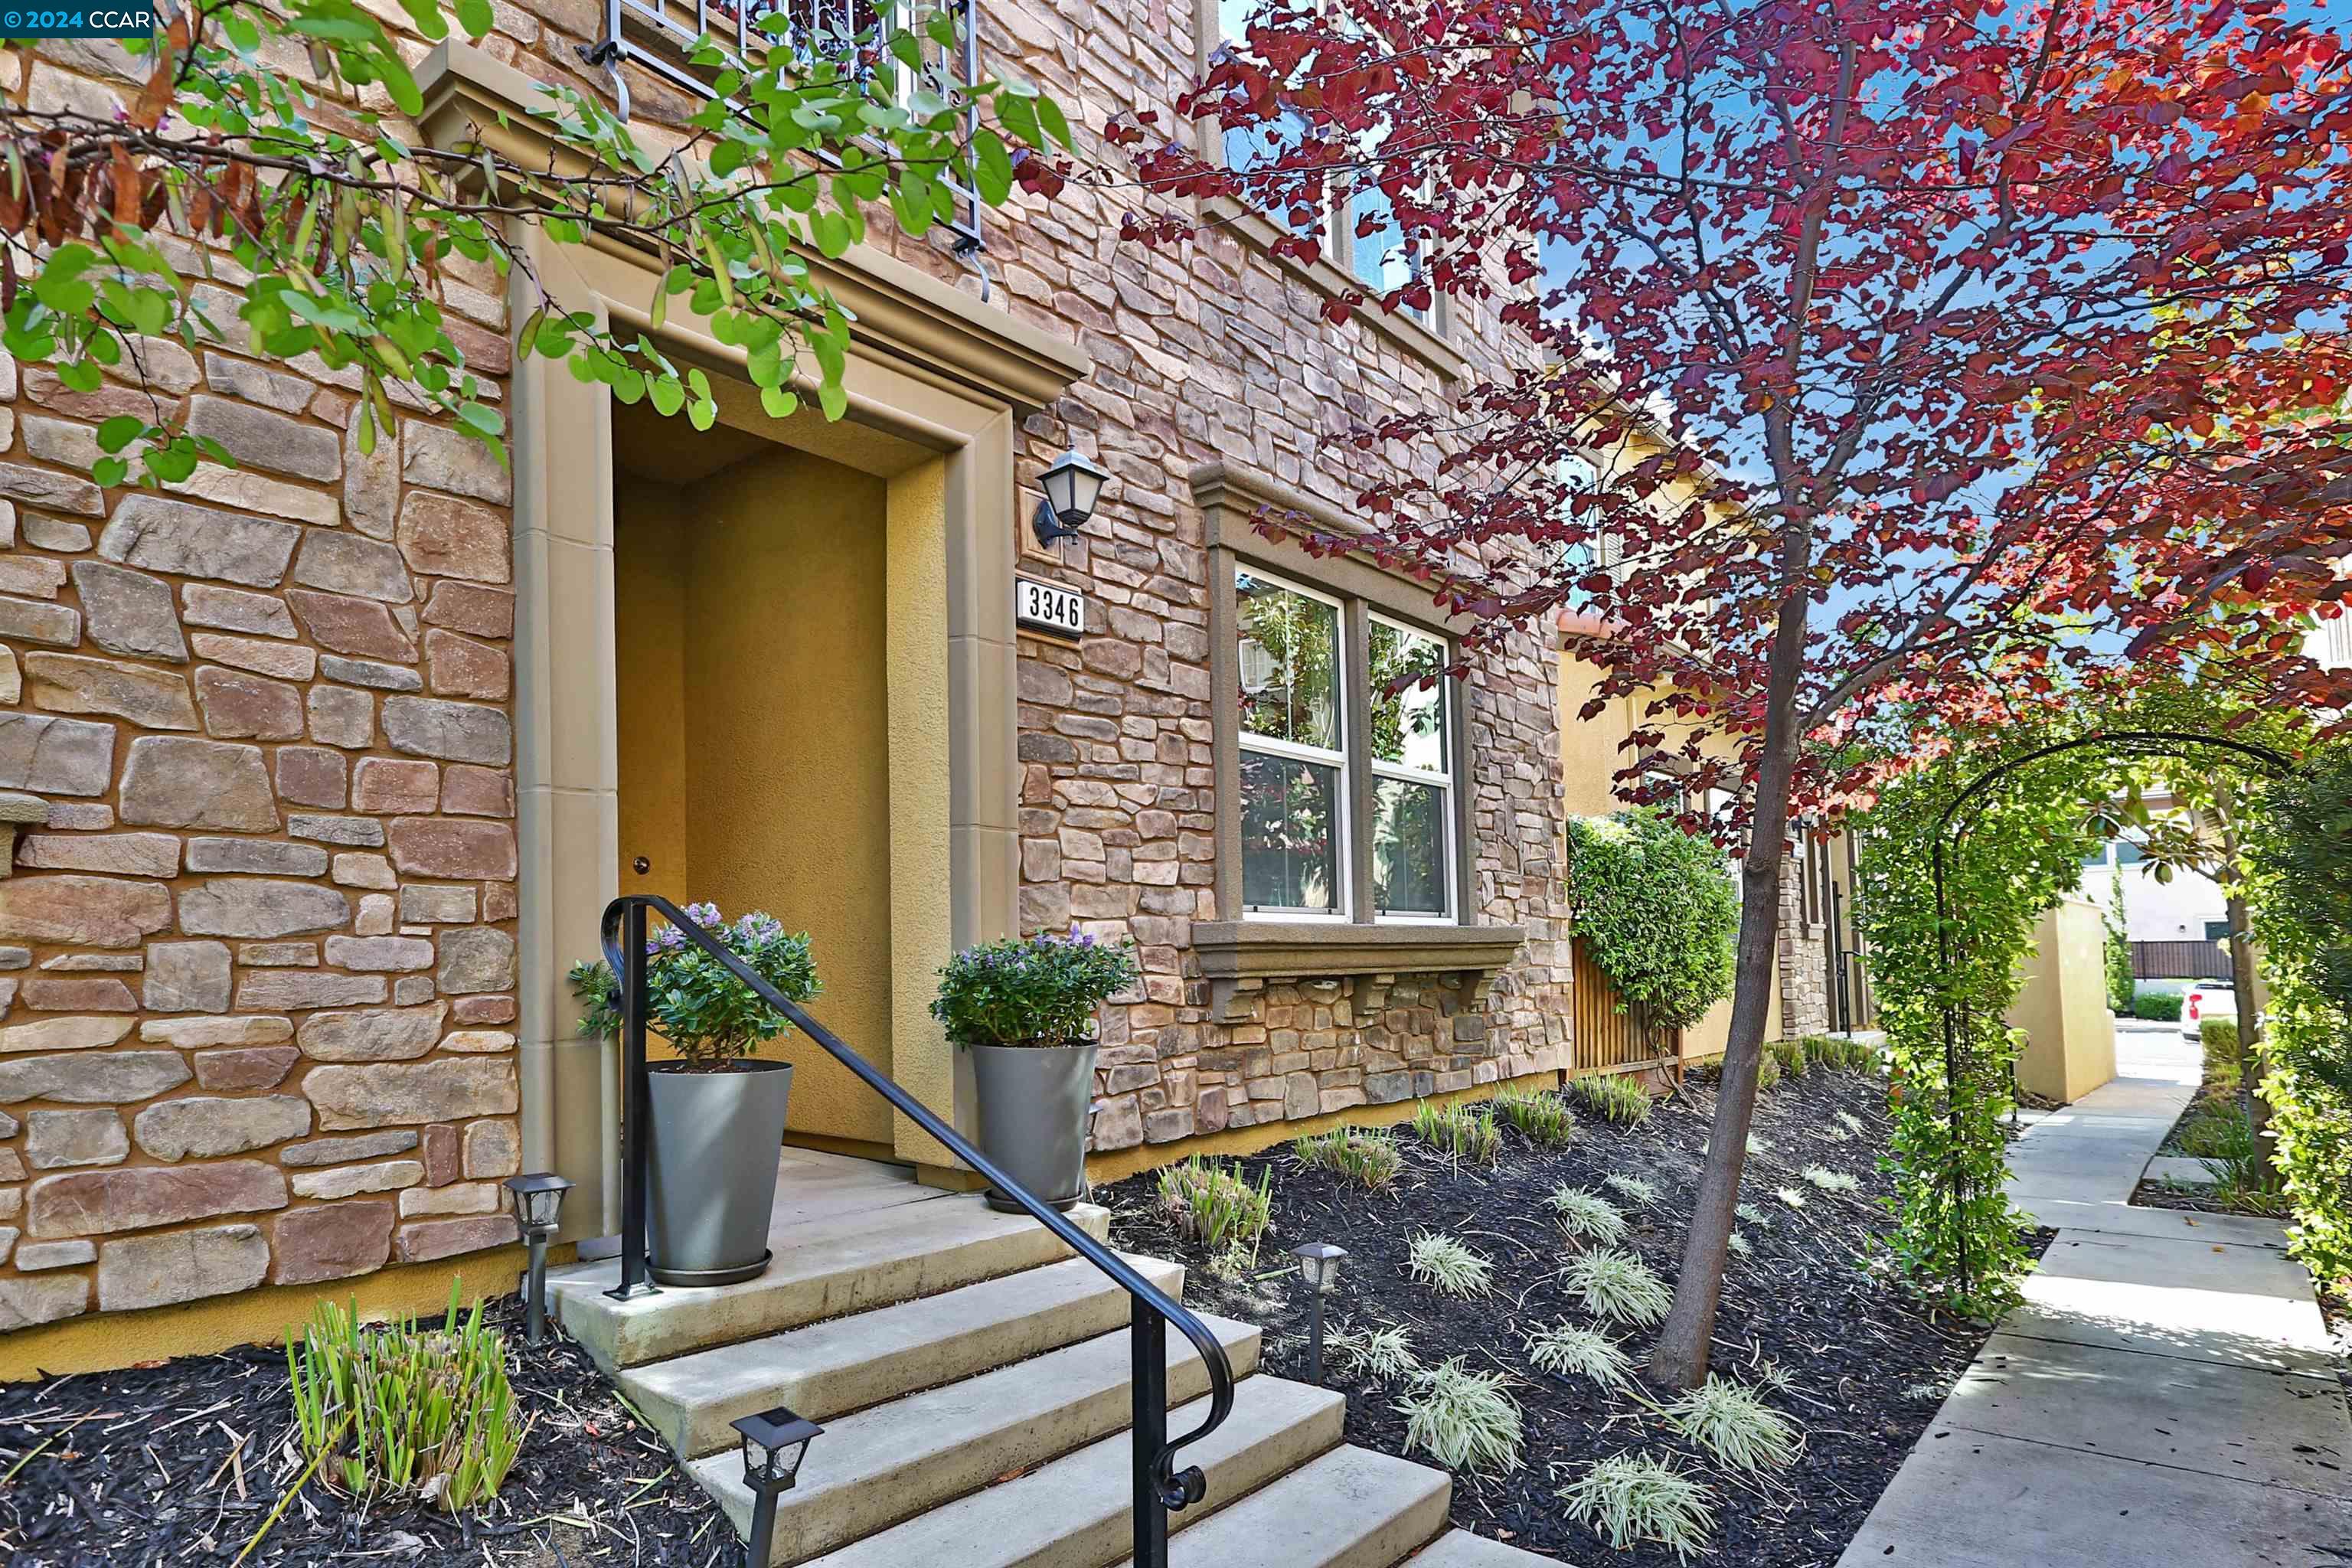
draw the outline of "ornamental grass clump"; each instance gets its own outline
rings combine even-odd
[[[1612,1549],[1622,1551],[1650,1542],[1664,1546],[1685,1560],[1705,1551],[1716,1523],[1707,1489],[1662,1457],[1627,1453],[1593,1462],[1576,1481],[1558,1492],[1570,1518],[1595,1531]]]
[[[789,1030],[790,1023],[677,926],[667,924],[646,937],[648,1026],[676,1050],[677,1060],[656,1064],[661,1071],[730,1072],[760,1044]],[[693,923],[789,1001],[802,1005],[821,990],[807,934],[788,932],[774,916],[754,910],[729,922],[716,905],[706,902],[688,905],[682,910]],[[621,1035],[620,981],[605,960],[576,963],[567,975],[571,990],[585,1005],[580,1034],[614,1041]]]
[[[1409,1247],[1408,1269],[1412,1278],[1450,1295],[1465,1298],[1486,1294],[1492,1288],[1492,1264],[1487,1260],[1452,1237],[1425,1232],[1414,1237]]]
[[[1245,1263],[1255,1258],[1258,1242],[1271,1223],[1270,1172],[1264,1173],[1256,1187],[1226,1164],[1197,1156],[1162,1169],[1157,1182],[1161,1205],[1179,1229],[1208,1248],[1223,1263]]]
[[[1663,1320],[1672,1305],[1672,1293],[1666,1284],[1635,1256],[1619,1249],[1597,1249],[1578,1254],[1561,1270],[1568,1289],[1596,1314],[1618,1321],[1647,1327]]]
[[[1807,1206],[1806,1195],[1800,1190],[1793,1187],[1784,1186],[1775,1189],[1775,1194],[1780,1200],[1791,1208],[1801,1210]]]
[[[1450,1469],[1505,1473],[1519,1468],[1523,1425],[1519,1404],[1507,1392],[1502,1373],[1475,1373],[1462,1367],[1458,1357],[1419,1373],[1414,1390],[1398,1401],[1394,1409],[1407,1419],[1405,1448],[1420,1448]]]
[[[1735,1205],[1735,1215],[1741,1222],[1769,1230],[1771,1226],[1771,1217],[1753,1203],[1742,1202]]]
[[[1748,1388],[1711,1373],[1700,1387],[1688,1392],[1664,1407],[1664,1416],[1676,1431],[1707,1451],[1725,1466],[1751,1474],[1785,1468],[1796,1459],[1801,1447],[1799,1428],[1790,1418],[1766,1405]]]
[[[1801,1178],[1820,1190],[1839,1194],[1850,1194],[1858,1191],[1861,1185],[1859,1179],[1850,1173],[1815,1165],[1808,1165],[1800,1172]]]
[[[1442,1107],[1426,1100],[1418,1105],[1412,1123],[1416,1135],[1458,1164],[1466,1162],[1477,1164],[1492,1164],[1500,1156],[1501,1136],[1492,1110],[1457,1103]]]
[[[1576,1241],[1608,1246],[1624,1240],[1630,1228],[1622,1212],[1606,1199],[1588,1190],[1562,1185],[1548,1195],[1546,1201],[1564,1235]]]
[[[1631,1384],[1632,1361],[1617,1343],[1598,1331],[1564,1321],[1538,1330],[1528,1337],[1526,1346],[1530,1363],[1539,1370],[1559,1377],[1582,1377],[1605,1387],[1619,1388]]]
[[[1376,1382],[1389,1382],[1420,1371],[1420,1363],[1412,1349],[1408,1331],[1402,1326],[1387,1325],[1365,1328],[1336,1326],[1326,1333],[1325,1351],[1338,1371]]]
[[[1328,1171],[1342,1182],[1375,1192],[1386,1192],[1393,1186],[1402,1169],[1402,1156],[1392,1136],[1385,1132],[1340,1128],[1320,1135],[1302,1136],[1293,1141],[1292,1152],[1302,1165]]]
[[[1530,1091],[1506,1085],[1491,1102],[1495,1113],[1539,1147],[1559,1151],[1572,1145],[1579,1132],[1575,1115],[1562,1097],[1557,1091]]]
[[[1765,1048],[1778,1064],[1782,1078],[1801,1077],[1811,1064],[1807,1040],[1801,1038],[1782,1038],[1768,1042]]]
[[[940,971],[940,986],[929,1010],[952,1042],[964,1046],[1060,1047],[1093,1039],[1099,1005],[1135,984],[1139,974],[1131,941],[1105,944],[1091,935],[1075,932],[1066,937],[1043,931],[1028,939],[1006,939],[973,945],[954,955]]]
[[[1602,1184],[1636,1205],[1646,1206],[1654,1203],[1660,1194],[1654,1184],[1640,1177],[1622,1173],[1612,1173],[1602,1177]]]
[[[1605,1120],[1619,1125],[1635,1125],[1644,1121],[1650,1114],[1654,1102],[1644,1087],[1629,1074],[1589,1074],[1570,1079],[1563,1092]]]
[[[536,1418],[517,1421],[502,1334],[483,1326],[481,1302],[461,1315],[454,1279],[445,1321],[439,1328],[420,1328],[414,1314],[386,1326],[365,1328],[359,1324],[355,1300],[345,1308],[325,1300],[317,1303],[299,1349],[289,1331],[287,1355],[299,1447],[329,1487],[354,1497],[406,1496],[457,1514],[495,1498]]]

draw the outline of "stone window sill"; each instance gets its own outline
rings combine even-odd
[[[1324,979],[1411,973],[1440,973],[1459,975],[1465,1003],[1514,958],[1527,934],[1523,927],[1251,921],[1195,923],[1192,929],[1192,946],[1211,989],[1211,1017],[1230,1022],[1237,996],[1261,989],[1268,980]]]
[[[1451,380],[1468,375],[1469,360],[1437,333],[1403,314],[1368,302],[1353,311],[1350,319],[1360,321]],[[1207,225],[1230,233],[1259,251],[1270,254],[1283,232],[1263,214],[1228,198],[1213,198],[1202,203],[1201,211]],[[1335,300],[1364,287],[1326,259],[1305,264],[1284,255],[1276,258],[1318,291]]]

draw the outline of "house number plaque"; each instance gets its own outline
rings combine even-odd
[[[1082,594],[1052,583],[1023,577],[1015,577],[1015,620],[1019,626],[1061,637],[1077,639],[1086,634],[1086,601]]]

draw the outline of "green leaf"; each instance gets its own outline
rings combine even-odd
[[[1035,101],[1036,118],[1045,133],[1065,149],[1071,150],[1074,144],[1071,128],[1059,106],[1049,97],[1041,96]]]
[[[1016,97],[1000,97],[996,101],[997,119],[1013,137],[1028,146],[1043,148],[1045,140],[1033,100]]]
[[[402,6],[421,36],[428,42],[438,42],[446,37],[447,27],[436,0],[400,0]]]
[[[116,457],[102,457],[94,462],[91,471],[93,480],[102,488],[113,488],[122,485],[129,477],[129,465],[125,459]]]
[[[491,31],[496,20],[489,0],[456,0],[456,13],[459,25],[470,38],[478,39]]]
[[[973,137],[975,185],[983,201],[991,206],[1001,205],[1008,199],[1013,184],[1014,172],[1009,151],[1002,138],[983,126]]]
[[[813,237],[821,253],[828,258],[836,259],[846,253],[852,243],[852,233],[849,220],[839,211],[830,209],[814,215],[811,221]]]
[[[86,393],[97,390],[102,380],[100,367],[89,360],[77,360],[59,363],[56,370],[60,383],[71,391]]]
[[[675,416],[686,403],[686,392],[676,376],[664,376],[649,382],[647,396],[658,413],[666,416]]]
[[[818,386],[820,404],[825,418],[829,421],[837,421],[846,414],[847,399],[845,390],[837,380],[829,377]]]
[[[772,416],[780,419],[790,418],[797,410],[800,402],[795,393],[779,386],[768,386],[761,389],[761,398],[763,409]]]
[[[146,433],[149,427],[145,420],[133,416],[119,415],[105,419],[97,426],[96,438],[101,449],[110,454],[120,453],[123,448]]]

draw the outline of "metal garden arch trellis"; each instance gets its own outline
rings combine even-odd
[[[1940,814],[1930,848],[1939,963],[1948,972],[1954,961],[1955,928],[1946,879],[1948,858],[1960,851],[1979,813],[1991,801],[1993,789],[2025,768],[2066,752],[2094,747],[2105,748],[2119,757],[2188,756],[2195,748],[2210,748],[2227,753],[2251,770],[2274,779],[2293,772],[2296,763],[2284,753],[2252,742],[2192,731],[2153,729],[2099,731],[2040,746],[1989,768],[1962,787]],[[1968,1232],[1964,1215],[1966,1175],[1958,1152],[1962,1137],[1962,1097],[1956,1091],[1963,1072],[1974,1067],[1961,1058],[1966,1004],[1948,1002],[1940,1007],[1952,1152],[1949,1157],[1955,1251],[1960,1278],[1968,1276]]]

